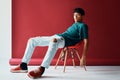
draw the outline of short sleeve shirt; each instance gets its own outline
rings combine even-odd
[[[62,36],[65,40],[65,46],[69,46],[74,45],[83,40],[84,39],[88,39],[88,28],[87,24],[86,24],[82,22],[77,22],[75,23],[71,26],[64,32],[61,34],[57,34],[58,36]]]

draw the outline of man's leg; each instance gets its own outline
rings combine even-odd
[[[42,66],[46,68],[48,68],[50,64],[50,63],[52,60],[55,54],[58,49],[59,48],[63,48],[65,44],[64,39],[58,36],[57,36],[50,41],[48,49],[45,56],[41,65]]]
[[[27,72],[27,64],[28,64],[31,57],[33,53],[35,47],[38,46],[48,46],[52,37],[51,36],[49,37],[38,37],[30,38],[28,41],[24,55],[22,59],[22,61],[20,65],[12,69],[11,68],[11,72]]]
[[[52,36],[48,37],[46,37],[42,36],[44,37],[39,37],[31,38],[29,39],[27,45],[24,56],[23,55],[22,62],[23,62],[28,64],[30,60],[34,50],[36,46],[48,46],[50,42],[50,41],[52,38]]]
[[[52,60],[55,54],[58,49],[59,48],[63,48],[65,44],[65,43],[64,39],[60,37],[55,35],[51,40],[49,44],[49,46],[44,59],[41,65],[42,66],[38,68],[38,69],[30,71],[28,74],[29,77],[33,78],[37,78],[42,77],[40,76],[44,73],[44,69],[49,67],[50,63]]]

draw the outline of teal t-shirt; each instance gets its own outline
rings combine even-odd
[[[71,26],[64,32],[61,34],[57,34],[58,36],[62,36],[65,40],[65,46],[69,46],[74,45],[79,42],[83,40],[84,39],[88,39],[88,27],[85,23],[81,22],[77,22],[75,23]]]

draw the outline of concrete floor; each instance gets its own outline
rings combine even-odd
[[[50,66],[48,70],[47,68],[46,70],[42,77],[36,80],[120,80],[120,66],[87,66],[87,71],[86,71],[82,68],[81,68],[78,66],[75,67],[75,68],[72,66],[68,66],[66,67],[66,71],[65,73],[61,72],[63,71],[63,66],[58,66],[57,69],[54,69],[54,66]],[[6,61],[1,58],[0,63],[1,63],[0,66],[1,64],[0,69],[0,80],[32,80],[25,74],[27,73],[12,73],[9,71],[11,67],[15,67],[16,66],[11,66],[8,64],[8,60],[6,58]],[[39,66],[29,66],[29,71],[34,69],[38,67]]]

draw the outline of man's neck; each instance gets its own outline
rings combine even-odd
[[[80,23],[84,21],[75,21],[75,23],[79,22]]]

